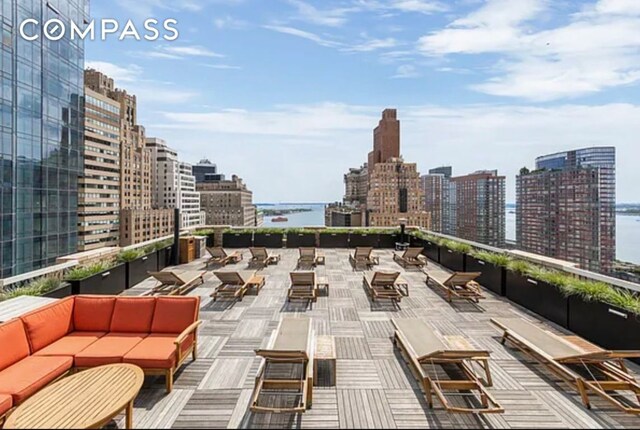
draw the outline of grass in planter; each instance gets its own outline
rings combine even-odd
[[[503,254],[485,251],[473,251],[471,254],[474,258],[492,264],[496,266],[507,267],[513,259],[507,255]]]
[[[194,236],[207,236],[215,234],[215,230],[213,229],[203,229],[199,230],[195,230],[193,233]]]
[[[147,254],[143,250],[139,249],[131,249],[129,250],[121,251],[117,257],[117,262],[120,263],[132,262]]]
[[[303,228],[290,228],[284,230],[284,233],[289,234],[314,234],[317,232],[314,230]]]
[[[174,242],[173,241],[172,239],[168,239],[160,242],[158,242],[152,245],[154,247],[154,251],[156,251],[167,248],[167,247],[172,246]]]
[[[599,302],[612,305],[630,312],[636,315],[640,315],[640,297],[635,293],[617,288],[603,282],[589,281],[572,278],[572,280],[563,290],[566,296],[577,296],[588,302]]]
[[[65,279],[69,281],[78,281],[83,280],[95,275],[106,271],[112,268],[114,265],[106,263],[100,262],[87,266],[83,266],[75,268],[69,271],[66,276]]]
[[[57,289],[62,285],[62,281],[56,278],[40,278],[24,286],[13,288],[0,293],[0,302],[23,296],[40,296]]]
[[[473,248],[470,245],[458,242],[451,240],[443,240],[441,244],[443,246],[453,251],[460,253],[470,254]]]

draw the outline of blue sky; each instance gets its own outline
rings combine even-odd
[[[147,135],[166,139],[188,163],[206,157],[217,163],[222,172],[243,176],[258,201],[333,201],[341,199],[343,172],[364,162],[372,144],[372,132],[384,107],[397,107],[402,124],[402,151],[406,161],[416,162],[421,172],[442,165],[453,165],[455,175],[483,169],[497,169],[508,178],[508,201],[514,200],[516,172],[523,166],[532,166],[537,155],[585,146],[612,145],[618,149],[618,201],[640,201],[636,186],[640,181],[640,105],[640,0],[468,0],[446,1],[416,0],[92,0],[92,18],[116,18],[123,23],[130,19],[141,25],[146,18],[177,18],[180,37],[176,42],[96,41],[86,43],[87,64],[115,77],[117,85],[139,96],[139,121],[147,128]]]

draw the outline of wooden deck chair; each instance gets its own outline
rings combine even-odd
[[[304,248],[299,248],[299,257],[297,265],[298,268],[303,267],[316,267],[318,264],[318,258],[317,251],[315,247],[306,247]]]
[[[393,259],[400,265],[404,268],[411,267],[416,267],[420,269],[424,268],[427,264],[427,260],[422,254],[425,248],[410,248],[405,251],[403,255],[395,253],[393,255]]]
[[[487,387],[492,385],[491,375],[489,365],[490,352],[475,349],[462,338],[441,338],[424,321],[417,319],[391,319],[395,328],[394,343],[401,351],[415,376],[421,384],[430,408],[433,408],[434,393],[447,412],[454,413],[486,414],[491,413],[503,413],[504,409],[487,390],[474,371],[473,364],[479,365],[484,371]],[[442,380],[438,377],[436,366],[453,365],[457,367],[464,379],[454,380],[450,379]],[[476,403],[476,407],[468,407],[451,404],[447,398],[453,391],[458,398],[463,391],[471,401]]]
[[[210,256],[206,264],[206,268],[212,264],[216,264],[224,267],[228,264],[235,264],[239,262],[243,259],[242,253],[238,251],[233,252],[232,254],[227,254],[223,247],[216,247],[214,248],[208,247],[206,248]]]
[[[373,247],[357,247],[354,254],[350,254],[349,257],[350,262],[355,270],[360,270],[363,268],[367,270],[376,263],[372,255],[373,251]]]
[[[252,281],[255,276],[255,272],[248,271],[250,272],[214,272],[214,276],[221,282],[210,296],[216,301],[219,298],[237,300],[241,301],[249,288],[253,285]],[[258,291],[260,290],[261,286],[258,286]]]
[[[161,295],[184,295],[195,287],[204,283],[204,276],[207,272],[197,272],[195,271],[179,273],[172,271],[165,271],[163,272],[149,272],[148,274],[156,280],[159,284],[144,295],[148,296]]]
[[[280,255],[274,254],[269,254],[266,248],[263,247],[259,248],[249,248],[252,256],[250,264],[255,265],[260,268],[264,268],[271,264],[277,264],[280,260]]]
[[[396,283],[400,276],[399,272],[388,273],[382,272],[376,272],[372,275],[363,275],[363,284],[374,302],[377,299],[384,299],[393,301],[395,303],[399,303],[403,296],[396,284]]]
[[[258,413],[303,413],[311,407],[313,399],[313,365],[315,342],[312,320],[308,318],[284,318],[272,334],[267,347],[263,349],[256,350],[256,355],[262,358],[255,381],[255,386],[250,405],[250,411]]]
[[[552,372],[569,384],[580,394],[583,404],[589,409],[591,408],[590,395],[597,395],[621,411],[636,415],[640,415],[640,386],[633,375],[627,370],[624,359],[640,357],[640,351],[608,351],[591,344],[576,336],[559,336],[536,326],[520,318],[504,319],[491,319],[491,322],[503,331],[502,341],[503,345],[508,340],[524,353],[548,368]],[[624,402],[609,393],[629,392],[636,398],[636,402],[628,401]]]
[[[448,301],[451,302],[454,298],[467,300],[479,303],[480,299],[484,299],[486,298],[482,293],[480,285],[474,280],[483,274],[475,271],[474,273],[456,272],[445,281],[441,282],[427,274],[426,284],[428,285],[432,283],[446,292]]]
[[[288,301],[295,300],[307,300],[315,302],[317,300],[318,292],[318,287],[315,272],[290,272],[291,284],[288,294]]]

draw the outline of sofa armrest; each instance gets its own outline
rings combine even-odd
[[[202,320],[198,320],[192,324],[187,328],[178,336],[174,342],[178,347],[183,342],[184,342],[189,335],[196,331],[198,327],[202,324]]]

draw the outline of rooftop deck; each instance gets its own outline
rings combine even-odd
[[[595,397],[592,411],[583,407],[580,397],[541,366],[529,360],[514,348],[501,346],[499,332],[489,323],[490,318],[520,316],[539,322],[535,316],[501,298],[487,292],[487,299],[477,306],[466,302],[449,304],[438,291],[425,285],[425,275],[417,271],[406,271],[393,262],[391,250],[379,250],[380,264],[375,270],[399,270],[410,285],[410,296],[403,299],[399,309],[386,302],[372,303],[362,286],[363,272],[355,272],[349,263],[347,250],[324,250],[327,265],[317,268],[318,275],[327,277],[331,286],[329,297],[321,296],[311,309],[299,303],[287,304],[288,274],[296,268],[298,250],[277,250],[283,257],[281,262],[262,271],[267,277],[266,285],[257,296],[251,293],[241,302],[212,302],[209,296],[216,284],[211,274],[207,274],[205,284],[189,293],[202,296],[201,320],[205,321],[200,331],[198,360],[183,367],[176,376],[174,392],[166,396],[163,378],[148,378],[135,404],[135,426],[139,428],[319,428],[323,427],[340,428],[605,428],[638,427],[640,418],[619,412]],[[495,385],[489,390],[506,410],[505,414],[476,416],[447,414],[437,402],[434,410],[429,409],[417,382],[391,341],[393,333],[391,318],[421,318],[444,335],[465,335],[476,347],[493,351],[491,364]],[[255,349],[265,345],[283,315],[312,317],[316,335],[331,335],[336,338],[337,356],[337,386],[329,387],[321,377],[320,387],[315,387],[313,408],[301,415],[250,414],[248,407],[259,362],[254,353]],[[427,269],[431,276],[444,281],[448,272],[433,263]],[[126,294],[141,294],[153,286],[153,281],[146,281]],[[203,268],[201,260],[177,269],[191,270]],[[233,271],[246,269],[246,261],[221,270]],[[124,428],[124,417],[114,423]],[[553,331],[559,328],[547,324]]]

